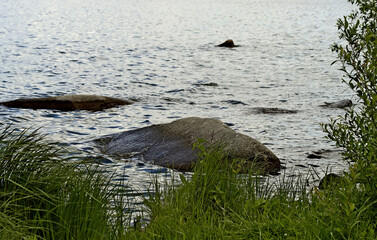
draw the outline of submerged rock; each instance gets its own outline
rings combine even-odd
[[[320,159],[323,157],[321,155],[313,153],[311,153],[307,155],[307,158],[312,159]]]
[[[62,95],[62,96],[39,98],[19,99],[12,101],[4,102],[0,103],[5,106],[15,108],[43,109],[53,109],[65,111],[82,110],[99,111],[117,106],[124,105],[128,105],[133,103],[133,101],[109,97],[93,95]]]
[[[196,83],[192,85],[197,86],[207,86],[216,87],[220,85],[214,82],[209,82],[207,83]]]
[[[240,45],[235,45],[233,41],[234,40],[229,39],[227,40],[221,44],[217,45],[219,47],[225,47],[232,48],[237,47]]]
[[[256,140],[243,134],[237,133],[219,120],[207,118],[190,117],[178,120],[165,124],[160,124],[134,130],[111,135],[96,140],[100,146],[102,151],[107,154],[121,156],[127,156],[132,153],[138,152],[146,162],[148,161],[160,166],[172,168],[184,171],[192,171],[194,166],[198,158],[198,151],[192,147],[200,138],[207,141],[206,146],[210,146],[214,144],[219,143],[224,146],[224,150],[230,158],[245,158],[247,167],[255,163],[256,168],[261,169],[267,173],[277,173],[280,169],[280,160],[266,147]]]
[[[325,102],[325,104],[323,105],[321,105],[321,107],[332,108],[340,108],[351,107],[353,103],[352,102],[351,100],[345,99],[346,100],[342,100],[337,102]]]
[[[296,110],[292,110],[277,108],[272,108],[260,107],[256,107],[251,110],[252,113],[263,114],[293,114],[299,112]]]

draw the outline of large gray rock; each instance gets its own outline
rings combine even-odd
[[[92,95],[62,95],[62,96],[39,98],[23,99],[19,99],[12,101],[4,102],[0,103],[5,106],[15,108],[45,109],[53,109],[65,111],[82,110],[99,111],[121,105],[125,105],[132,104],[133,101],[114,98],[102,96]]]
[[[268,173],[277,173],[280,169],[280,161],[269,149],[256,140],[243,134],[237,133],[219,120],[207,118],[190,117],[174,121],[170,123],[154,125],[139,129],[106,136],[97,140],[103,152],[110,155],[129,156],[130,154],[139,153],[144,160],[164,167],[168,167],[184,171],[189,171],[193,169],[194,165],[198,158],[198,151],[192,147],[199,139],[203,139],[207,141],[207,146],[214,144],[218,142],[225,146],[224,150],[232,158],[240,157],[246,159],[249,166],[253,162],[257,168],[262,169]]]

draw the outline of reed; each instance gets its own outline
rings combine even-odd
[[[35,132],[25,131],[18,131],[10,127],[4,127],[0,135],[0,162],[1,166],[0,173],[0,239],[121,239],[129,222],[129,216],[125,211],[128,203],[124,196],[125,187],[114,186],[111,176],[104,175],[99,167],[92,164],[85,164],[79,161],[72,161],[68,155],[55,146],[45,143],[42,137]]]

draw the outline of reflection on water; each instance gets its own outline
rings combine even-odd
[[[1,102],[22,97],[42,97],[63,94],[93,94],[124,98],[135,98],[141,100],[133,105],[110,109],[103,112],[62,112],[49,110],[9,109],[1,106],[0,117],[3,122],[10,122],[22,127],[40,128],[53,141],[61,142],[82,150],[89,155],[95,151],[90,141],[100,136],[191,116],[219,118],[237,131],[250,135],[268,146],[285,164],[287,175],[306,174],[310,166],[323,173],[329,165],[334,171],[341,171],[345,166],[337,153],[320,159],[306,158],[313,151],[335,149],[334,144],[325,138],[319,124],[342,113],[344,110],[319,108],[320,104],[352,97],[340,80],[341,74],[331,63],[336,57],[329,49],[330,44],[337,40],[336,19],[349,12],[351,8],[345,0],[326,1],[322,0],[262,0],[154,1],[149,0],[71,1],[19,1],[5,0],[0,2],[0,44],[1,50],[0,88]],[[104,163],[108,169],[120,172],[131,185],[143,192],[152,175],[165,176],[166,170],[137,160],[127,161],[108,158]],[[296,114],[255,114],[251,110],[257,107],[270,107],[297,110]],[[241,47],[232,49],[213,47],[231,37]]]

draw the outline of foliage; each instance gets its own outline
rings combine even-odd
[[[350,15],[338,20],[337,24],[340,34],[340,38],[344,44],[334,44],[331,49],[338,54],[339,60],[342,66],[341,69],[345,74],[343,80],[355,93],[358,99],[361,104],[361,108],[349,108],[344,116],[334,120],[330,124],[324,125],[325,130],[328,134],[328,137],[336,142],[339,146],[344,148],[344,154],[347,159],[361,164],[372,163],[376,163],[377,145],[377,83],[376,81],[377,71],[377,8],[376,1],[368,0],[351,0],[350,2],[360,7]]]
[[[23,131],[19,132],[9,127],[4,127],[0,135],[0,197],[0,239],[117,239],[124,234],[124,230],[128,223],[124,210],[126,205],[122,196],[122,189],[114,187],[111,183],[111,179],[103,175],[98,168],[69,160],[61,156],[61,152],[55,147],[43,142],[43,138],[34,132]]]
[[[332,50],[338,54],[339,61],[341,64],[341,69],[345,74],[342,80],[354,91],[360,106],[348,109],[344,116],[339,117],[338,119],[332,120],[330,124],[323,125],[325,131],[330,139],[334,140],[336,144],[344,149],[343,154],[346,159],[355,163],[350,169],[349,177],[362,188],[364,189],[360,196],[360,201],[377,199],[377,119],[377,82],[376,78],[377,74],[377,2],[374,0],[349,0],[358,8],[343,19],[339,19],[337,23],[341,42],[332,46]],[[377,217],[377,206],[373,205],[376,210]]]

